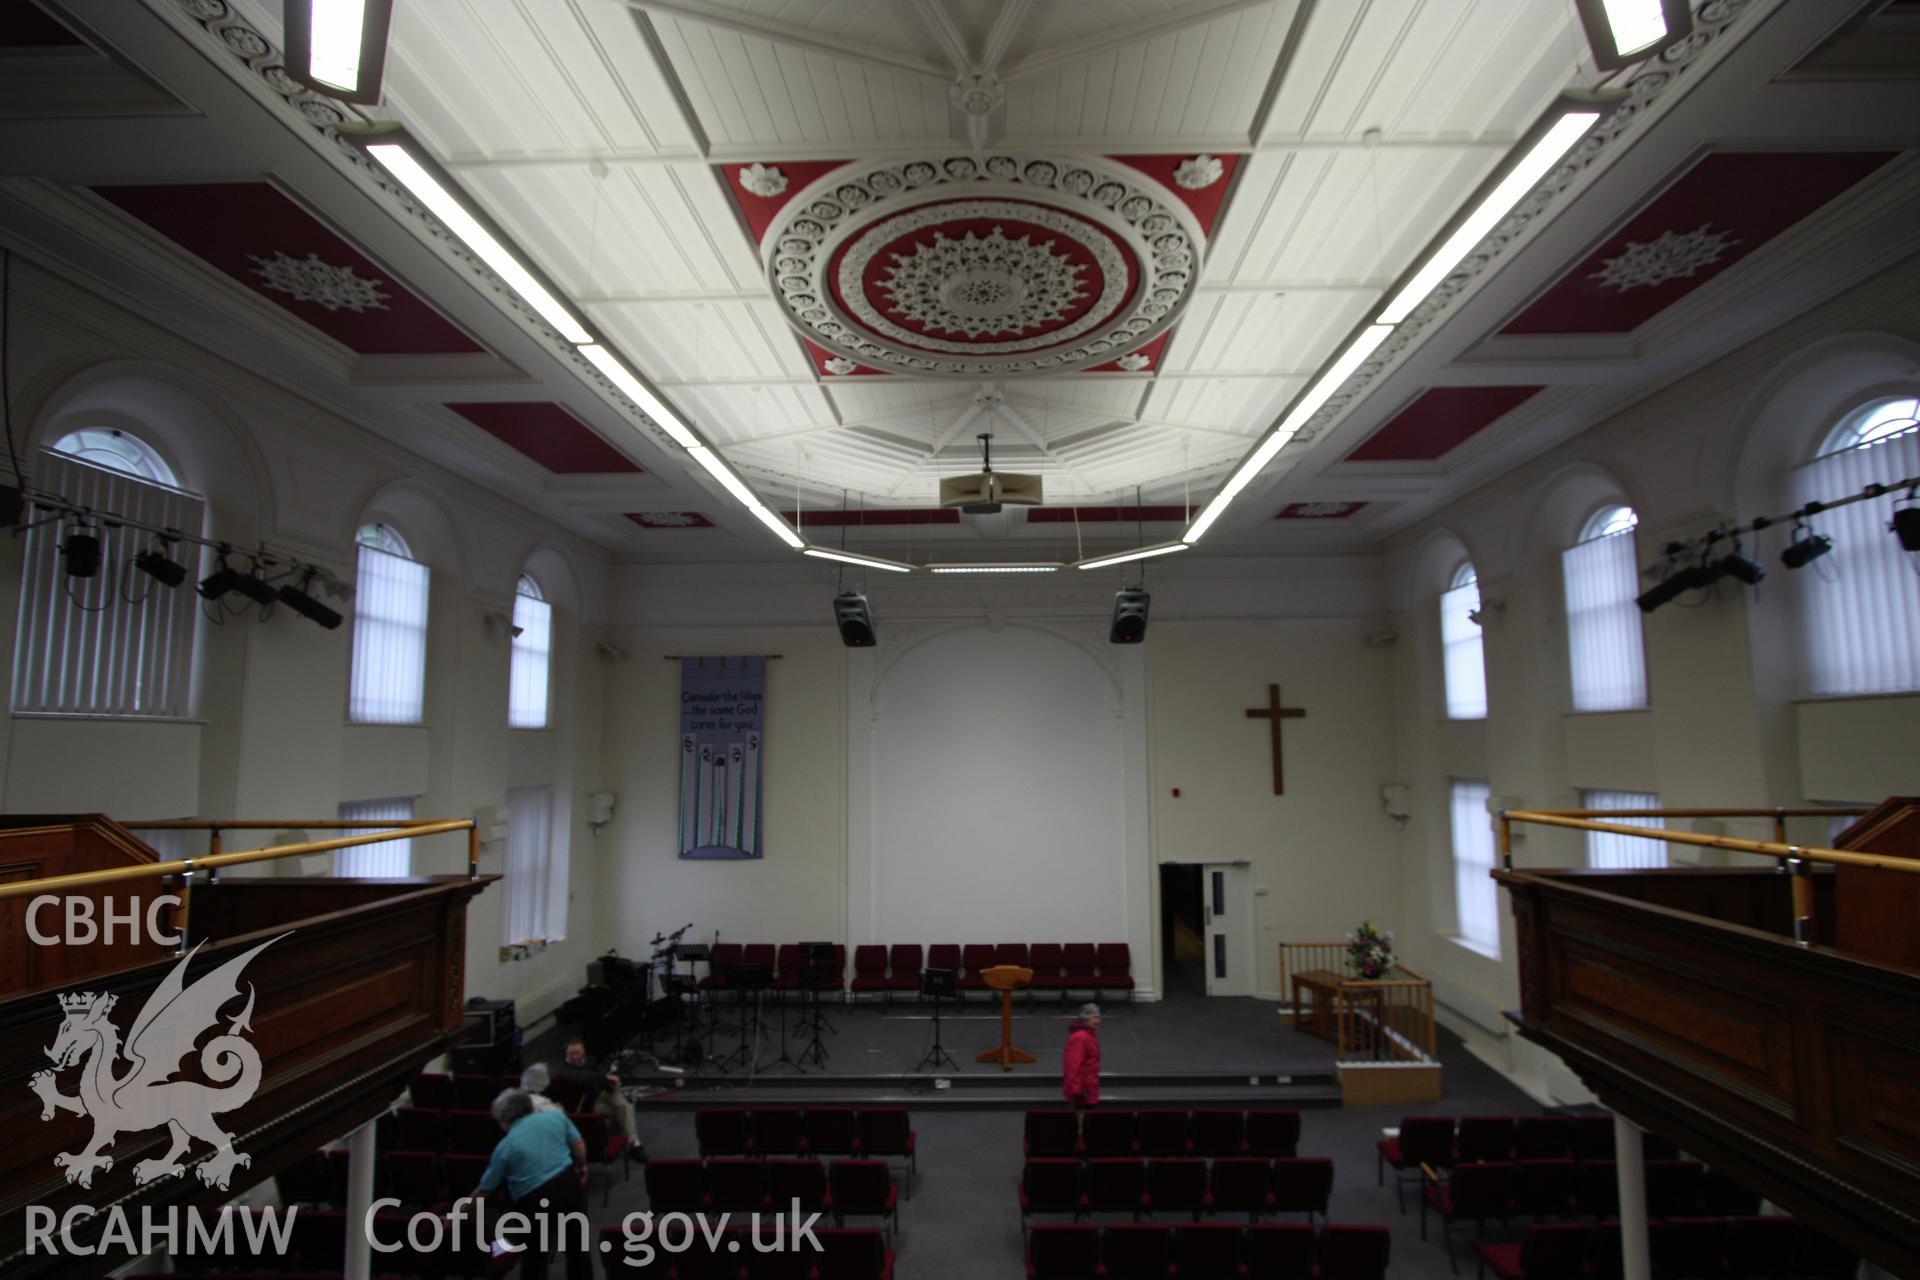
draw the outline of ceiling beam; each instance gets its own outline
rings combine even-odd
[[[1007,82],[1029,76],[1110,50],[1186,29],[1238,11],[1272,4],[1274,0],[1210,0],[1202,3],[1104,28],[1093,35],[1038,51],[1002,69],[999,77]]]
[[[1074,465],[1054,451],[1019,411],[1002,399],[996,404],[1001,416],[1024,438],[1076,486],[1082,483],[1083,479]]]
[[[577,292],[570,296],[581,305],[624,305],[772,300],[772,292],[767,289],[707,289],[703,290],[594,290]],[[1392,281],[1383,278],[1374,280],[1293,280],[1204,283],[1195,286],[1195,292],[1205,294],[1359,293],[1381,293]]]
[[[933,442],[924,456],[901,475],[887,492],[887,496],[896,496],[901,488],[935,462],[952,441],[978,418],[984,407],[981,397],[975,397],[965,410]]]
[[[948,58],[956,81],[967,79],[976,74],[966,40],[941,0],[913,0],[913,8]]]
[[[630,7],[652,14],[687,20],[769,40],[844,61],[850,61],[887,71],[931,79],[945,86],[954,76],[937,65],[909,54],[838,37],[831,37],[760,16],[744,10],[723,7],[704,0],[624,0]]]
[[[989,31],[983,51],[981,63],[982,74],[991,77],[999,77],[1002,63],[1031,7],[1031,0],[1004,0]]]

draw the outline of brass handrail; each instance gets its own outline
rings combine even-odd
[[[419,827],[452,820],[428,819],[366,819],[262,820],[188,819],[129,821],[115,819],[119,826],[135,830],[351,830]]]
[[[1772,818],[1774,841],[1786,844],[1785,818],[1805,816],[1860,816],[1872,811],[1866,806],[1781,807],[1767,808],[1665,808],[1602,810],[1584,809],[1547,809],[1528,811],[1558,817],[1603,818],[1610,817]]]

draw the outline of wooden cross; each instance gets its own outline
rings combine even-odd
[[[1269,703],[1264,707],[1248,708],[1245,713],[1248,718],[1264,718],[1270,721],[1274,795],[1284,795],[1282,759],[1282,719],[1303,718],[1306,714],[1303,709],[1281,707],[1279,685],[1269,684]]]

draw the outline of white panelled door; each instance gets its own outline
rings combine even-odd
[[[1255,990],[1251,869],[1247,862],[1204,864],[1202,880],[1203,913],[1206,941],[1206,991],[1209,996],[1250,996]]]

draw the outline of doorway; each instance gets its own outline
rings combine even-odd
[[[1164,863],[1160,867],[1161,941],[1164,997],[1169,999],[1202,996],[1206,994],[1206,951],[1204,911],[1203,873],[1201,865]]]
[[[1254,991],[1253,925],[1251,873],[1247,862],[1194,864],[1166,863],[1160,864],[1161,944],[1163,977],[1166,997],[1252,995]]]

